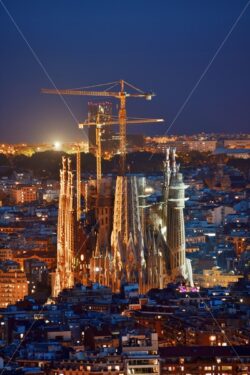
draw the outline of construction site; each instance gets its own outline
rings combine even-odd
[[[126,105],[128,99],[141,99],[149,101],[156,95],[151,92],[146,92],[123,80],[100,85],[90,86],[74,90],[42,89],[43,94],[86,96],[118,100],[119,107],[117,115],[113,114],[111,101],[93,101],[88,104],[88,118],[79,124],[80,129],[89,129],[89,143],[96,156],[96,178],[85,181],[81,179],[84,168],[81,164],[80,148],[76,153],[76,170],[72,170],[70,159],[63,158],[60,174],[60,190],[57,237],[57,266],[52,278],[52,295],[56,298],[63,289],[72,287],[77,283],[87,284],[92,282],[111,287],[113,292],[119,292],[124,285],[131,284],[138,285],[138,289],[142,294],[153,288],[162,288],[172,281],[186,282],[193,287],[191,264],[185,256],[185,236],[183,211],[185,204],[185,187],[176,160],[175,149],[166,148],[166,156],[162,167],[164,179],[162,186],[162,200],[158,205],[147,204],[147,182],[145,177],[130,174],[126,161],[127,147],[127,125],[140,125],[165,122],[160,118],[128,117]],[[111,138],[111,130],[114,125],[119,125],[119,166],[117,175],[102,175],[102,151]],[[101,87],[103,91],[94,91]]]

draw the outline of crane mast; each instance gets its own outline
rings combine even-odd
[[[121,175],[125,175],[126,163],[126,96],[124,92],[124,82],[122,79],[120,82],[121,85],[120,98],[119,121],[120,142],[120,171]]]
[[[76,171],[77,187],[76,191],[77,197],[76,195],[77,205],[77,221],[79,222],[81,218],[81,157],[80,148],[78,145],[76,156]]]
[[[102,175],[101,159],[102,155],[101,140],[101,136],[102,126],[100,122],[100,117],[98,112],[96,122],[96,170],[97,188],[97,193],[99,193],[100,186]]]

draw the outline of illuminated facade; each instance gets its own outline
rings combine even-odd
[[[90,280],[94,282],[96,282],[102,285],[109,285],[110,283],[110,257],[109,253],[108,248],[104,249],[102,249],[100,245],[99,239],[97,236],[97,241],[95,249],[93,254],[90,260]]]
[[[113,178],[106,177],[102,179],[100,185],[96,203],[96,212],[95,212],[98,222],[98,228],[96,246],[90,262],[90,279],[103,285],[109,285],[110,281],[110,262],[111,236],[113,220],[113,196],[112,192],[113,188]]]
[[[222,287],[227,288],[230,284],[231,283],[237,283],[244,276],[240,275],[238,275],[227,273],[223,273],[218,267],[214,267],[211,269],[203,270],[203,274],[194,274],[194,281],[198,283],[199,286],[206,288],[210,288],[218,286],[218,285]]]
[[[62,162],[62,168],[60,171],[60,187],[59,206],[58,217],[57,240],[57,266],[56,271],[52,280],[52,294],[55,298],[64,288],[69,288],[74,286],[74,274],[73,270],[74,264],[74,256],[76,244],[76,220],[75,199],[74,176],[71,167],[71,160],[63,157]]]
[[[126,282],[138,283],[140,290],[143,290],[145,281],[146,265],[144,253],[144,243],[141,225],[137,184],[136,177],[119,176],[117,177],[116,186],[114,208],[113,230],[111,237],[111,255],[112,259],[111,274],[111,283],[113,291],[119,291],[122,284]]]
[[[16,204],[21,203],[27,203],[32,202],[37,200],[37,187],[35,186],[29,185],[31,186],[20,186],[13,189],[11,189],[10,193],[11,197]]]
[[[18,269],[9,269],[7,270],[0,270],[0,293],[1,297],[0,302],[0,307],[3,308],[7,307],[10,304],[14,304],[18,301],[23,299],[28,293],[28,285],[26,276],[24,272]]]
[[[118,292],[124,283],[138,283],[140,292],[145,292],[152,288],[163,288],[168,282],[184,281],[193,286],[191,262],[186,257],[184,215],[183,211],[185,204],[185,190],[187,186],[183,182],[183,178],[176,163],[175,154],[175,149],[167,149],[166,158],[164,162],[164,176],[162,214],[157,218],[149,217],[150,225],[147,221],[144,211],[144,205],[139,206],[138,185],[138,178],[134,176],[117,176],[114,203],[113,222],[111,222],[112,214],[111,207],[101,207],[99,202],[96,214],[100,223],[100,228],[97,239],[96,247],[90,263],[90,280],[111,286],[114,292]],[[112,227],[111,240],[109,243],[110,229]]]
[[[146,247],[147,251],[147,281],[145,291],[154,288],[164,288],[167,282],[167,263],[168,265],[167,258],[167,251],[168,253],[167,245],[161,230],[152,228],[148,228],[145,238]]]
[[[163,206],[163,210],[166,210],[167,233],[166,237],[169,254],[170,266],[170,276],[172,281],[183,280],[188,281],[191,286],[193,286],[192,271],[190,260],[186,258],[185,232],[184,215],[183,211],[187,198],[185,198],[185,190],[188,186],[183,183],[183,177],[179,170],[179,166],[176,165],[175,152],[173,148],[171,153],[172,163],[171,170],[170,168],[168,159],[169,157],[169,151],[167,151],[167,158],[165,163],[164,174],[165,178],[164,181],[164,191],[167,191],[167,201],[164,202]]]

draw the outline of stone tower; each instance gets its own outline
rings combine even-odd
[[[191,286],[193,285],[192,274],[192,270],[190,260],[186,259],[185,231],[184,218],[184,213],[185,201],[189,198],[185,198],[185,190],[188,186],[183,183],[183,176],[179,171],[179,167],[177,167],[175,157],[175,148],[172,151],[172,162],[171,175],[168,188],[167,209],[167,243],[169,252],[170,266],[170,276],[173,281],[182,280],[187,280]]]
[[[118,291],[123,283],[129,282],[132,283],[138,283],[141,291],[143,288],[145,273],[145,266],[143,234],[142,234],[140,217],[138,193],[137,182],[136,177],[118,176],[116,184],[114,208],[113,229],[111,237],[111,256],[112,260],[111,273],[111,281],[113,291]]]
[[[62,159],[62,168],[60,171],[60,189],[59,202],[58,217],[57,240],[57,266],[56,271],[52,280],[52,296],[57,297],[60,292],[65,288],[69,288],[74,286],[74,276],[73,265],[76,243],[76,220],[75,197],[74,176],[71,167],[71,160],[64,157]]]

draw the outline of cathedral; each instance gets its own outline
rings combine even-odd
[[[97,229],[94,233],[95,239],[89,263],[88,267],[88,281],[110,286],[113,292],[119,292],[124,284],[130,283],[137,284],[141,293],[145,293],[152,288],[163,288],[170,282],[184,282],[193,287],[191,261],[186,258],[185,243],[185,225],[184,221],[185,193],[186,186],[183,181],[183,177],[176,162],[176,156],[175,149],[167,149],[163,167],[164,178],[162,190],[162,200],[155,215],[141,204],[140,196],[146,197],[140,182],[141,177],[133,176],[117,176],[115,183],[115,189],[113,178],[103,178],[96,199],[95,213]],[[63,167],[61,171],[61,177],[58,222],[57,267],[55,274],[53,290],[56,297],[63,288],[68,288],[74,285],[74,255],[77,251],[74,227],[75,223],[74,190],[73,175],[70,162],[63,159]]]
[[[91,260],[90,279],[112,287],[113,292],[119,292],[123,283],[137,283],[141,292],[145,292],[152,288],[162,288],[170,282],[181,281],[193,286],[191,262],[186,258],[185,243],[185,226],[184,221],[185,193],[186,186],[183,181],[183,177],[176,162],[176,156],[175,149],[167,149],[163,165],[164,171],[164,179],[162,191],[163,200],[157,214],[151,217],[150,211],[146,213],[140,204],[139,183],[139,177],[133,176],[118,176],[116,182],[113,207],[113,215],[109,215],[110,243],[105,236],[105,241],[101,230],[97,235],[97,241],[95,251]],[[105,246],[101,245],[105,242]]]

